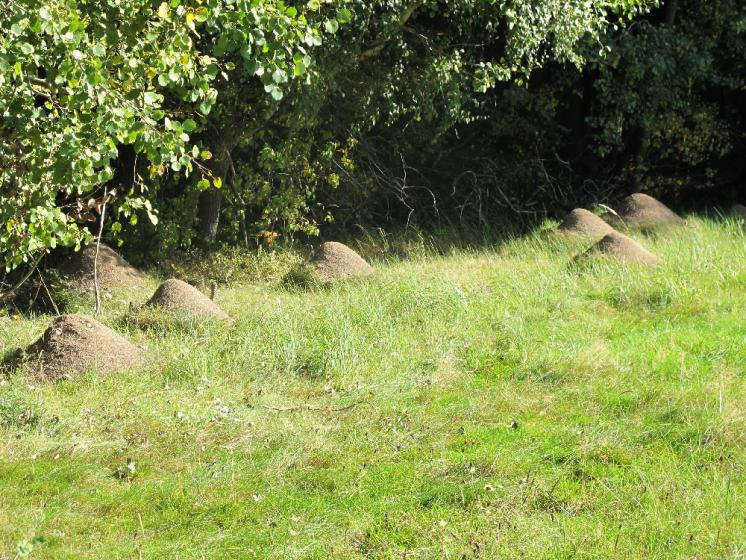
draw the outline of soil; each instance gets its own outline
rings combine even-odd
[[[311,264],[322,281],[329,281],[340,279],[358,277],[366,277],[375,273],[374,269],[356,252],[342,243],[334,242],[327,242],[322,244],[316,252],[311,262]]]
[[[603,237],[600,241],[579,257],[584,258],[594,255],[601,254],[619,262],[654,266],[660,263],[660,259],[633,239],[618,232],[613,232]]]
[[[173,312],[182,312],[205,318],[230,319],[229,315],[209,298],[195,287],[181,280],[175,279],[169,279],[160,285],[150,300],[147,305],[164,309]]]
[[[640,193],[635,193],[624,199],[617,208],[618,213],[623,225],[627,227],[645,229],[649,229],[671,225],[681,225],[685,223],[683,219],[662,203],[648,195]],[[610,218],[611,223],[615,222],[614,218]]]
[[[558,227],[558,231],[585,237],[597,241],[601,239],[606,235],[614,231],[614,229],[602,219],[598,216],[587,210],[579,208],[569,213]]]
[[[742,217],[746,218],[746,206],[739,204],[735,204],[731,209],[731,213],[736,216]]]
[[[89,317],[78,315],[63,315],[55,319],[40,339],[26,350],[24,359],[29,365],[35,376],[45,381],[55,381],[65,378],[76,378],[90,371],[101,373],[111,373],[140,370],[148,364],[143,350],[104,325]]]
[[[106,290],[114,288],[141,288],[146,286],[146,280],[144,275],[130,264],[114,250],[107,245],[101,244],[99,250],[97,272],[99,287]],[[61,276],[72,286],[83,291],[94,291],[94,263],[96,252],[96,243],[84,247],[81,251],[74,254],[60,268]]]

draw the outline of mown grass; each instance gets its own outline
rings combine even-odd
[[[186,558],[746,558],[746,234],[741,223],[692,218],[687,227],[639,240],[665,259],[660,269],[627,268],[599,261],[579,268],[569,261],[582,247],[537,234],[471,249],[424,237],[381,250],[385,237],[360,242],[367,254],[378,254],[376,278],[310,290],[286,288],[278,282],[229,286],[220,291],[220,304],[238,320],[233,327],[154,318],[137,321],[125,318],[128,300],[149,294],[122,294],[107,301],[107,324],[149,348],[155,364],[145,372],[33,386],[17,371],[0,388],[0,558]],[[31,343],[50,321],[43,317],[0,320],[0,341],[5,349]]]

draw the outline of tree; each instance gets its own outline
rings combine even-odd
[[[437,151],[439,141],[445,141],[459,127],[487,118],[493,102],[489,90],[511,81],[524,83],[532,71],[551,61],[581,66],[590,45],[602,50],[601,39],[610,22],[645,11],[657,2],[631,1],[610,2],[554,1],[509,2],[465,0],[450,2],[414,0],[345,1],[335,17],[342,27],[328,26],[332,33],[317,54],[310,81],[296,82],[283,100],[262,106],[256,102],[255,83],[230,81],[229,95],[221,95],[217,103],[223,117],[212,122],[215,130],[234,141],[227,151],[235,165],[229,188],[219,195],[227,204],[222,213],[239,218],[222,230],[223,239],[231,241],[248,216],[256,235],[267,229],[278,233],[313,232],[330,216],[329,207],[337,208],[337,215],[359,208],[363,199],[383,201],[382,190],[401,200],[408,196],[386,168],[399,164],[399,154],[406,145],[421,153],[423,147]],[[209,198],[203,208],[216,209]],[[238,134],[231,133],[239,121]],[[210,230],[210,242],[217,230]],[[327,205],[316,204],[326,198]]]
[[[105,202],[116,206],[110,224],[116,233],[143,211],[156,222],[162,184],[172,181],[188,184],[181,192],[203,191],[202,233],[208,244],[216,238],[225,199],[234,224],[243,224],[245,238],[247,213],[253,213],[266,228],[281,220],[284,228],[314,232],[317,208],[312,203],[319,190],[350,185],[360,140],[384,130],[397,143],[417,145],[426,137],[432,145],[459,126],[484,117],[490,88],[509,80],[524,81],[531,72],[552,59],[582,65],[581,45],[597,44],[609,19],[633,14],[656,2],[641,0],[454,0],[318,0],[286,2],[277,0],[9,0],[0,6],[0,184],[0,250],[8,270],[31,263],[57,245],[76,246],[92,237],[86,226]],[[127,183],[114,171],[126,147],[135,159]],[[404,139],[391,134],[392,129],[411,126],[413,137]]]
[[[213,108],[218,93],[214,86],[219,75],[226,79],[236,66],[232,59],[241,59],[241,71],[263,76],[263,89],[271,98],[280,99],[286,82],[299,75],[309,51],[322,43],[318,26],[311,26],[302,11],[279,0],[204,0],[163,2],[152,0],[8,0],[0,8],[0,109],[3,119],[0,128],[0,251],[8,271],[33,261],[57,245],[75,246],[91,238],[85,224],[102,204],[117,196],[119,216],[129,218],[143,208],[154,222],[157,217],[148,195],[148,183],[167,172],[187,175],[200,171],[199,188],[220,187],[220,178],[213,175],[205,164],[212,155],[192,141],[192,136]],[[136,155],[147,161],[148,177],[135,175],[133,185],[115,185],[114,163],[122,146],[132,146]]]
[[[597,75],[594,85],[594,100],[588,123],[592,124],[594,150],[614,172],[617,178],[632,188],[671,194],[702,187],[721,186],[736,182],[744,171],[742,152],[744,112],[746,37],[746,6],[736,0],[718,0],[704,3],[691,0],[669,2],[658,18],[647,18],[632,29],[614,36],[610,56],[592,62]]]

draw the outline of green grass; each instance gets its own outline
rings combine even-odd
[[[33,386],[18,371],[0,387],[0,558],[135,558],[397,558],[746,558],[746,232],[738,223],[692,218],[687,227],[639,239],[666,261],[659,269],[626,268],[599,261],[579,268],[569,264],[578,248],[538,234],[471,249],[425,237],[389,248],[387,236],[361,242],[380,272],[371,280],[305,290],[285,287],[278,281],[224,287],[219,303],[237,319],[233,327],[166,320],[134,321],[124,318],[130,293],[107,300],[106,323],[149,349],[156,363],[145,372]],[[7,350],[31,342],[45,329],[50,317],[0,318],[0,344]],[[120,476],[129,457],[135,464],[135,474]]]

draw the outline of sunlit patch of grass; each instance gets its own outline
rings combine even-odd
[[[282,277],[303,258],[296,253],[215,256],[209,266],[252,267],[248,276],[231,275],[218,300],[236,321],[226,326],[137,308],[146,294],[116,294],[105,300],[105,323],[146,348],[154,360],[148,370],[112,376],[89,375],[52,385],[30,385],[20,371],[0,380],[0,557],[13,557],[21,544],[33,542],[33,558],[563,558],[575,556],[635,558],[740,557],[746,541],[746,415],[746,239],[739,223],[691,218],[687,226],[652,235],[633,234],[664,262],[651,270],[600,262],[581,269],[567,265],[587,245],[543,233],[521,237],[510,231],[444,235],[368,233],[352,244],[375,263],[378,274],[369,280],[299,289],[282,284]],[[25,347],[43,332],[50,317],[0,317],[2,349]],[[68,297],[68,310],[91,313],[90,299]]]

